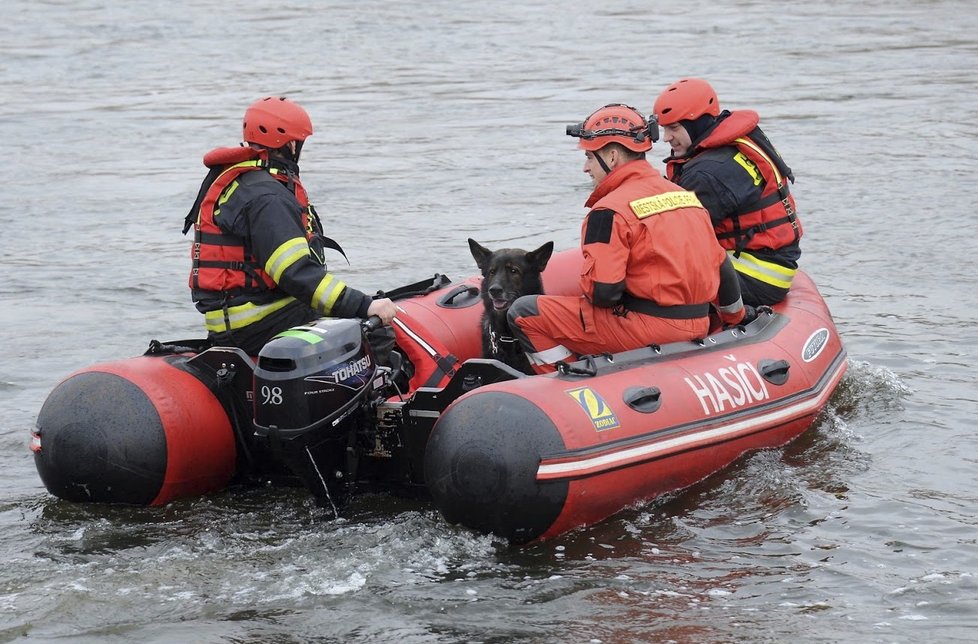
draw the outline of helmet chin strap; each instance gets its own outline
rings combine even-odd
[[[604,160],[598,153],[597,149],[593,154],[595,158],[598,162],[600,166],[605,173],[606,174],[610,174],[611,170]]]

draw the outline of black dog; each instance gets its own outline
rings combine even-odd
[[[550,241],[533,251],[509,248],[491,251],[472,239],[468,239],[471,252],[483,276],[481,295],[485,309],[482,318],[482,345],[483,357],[496,359],[524,373],[534,374],[518,341],[512,335],[507,318],[507,312],[511,304],[522,295],[543,294],[541,274],[553,253],[554,243]]]

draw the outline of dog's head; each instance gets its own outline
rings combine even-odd
[[[468,239],[470,250],[483,276],[482,293],[487,310],[502,312],[507,310],[514,300],[523,295],[539,294],[543,292],[541,274],[553,253],[554,243],[551,241],[532,251],[510,248],[491,251],[472,239]]]

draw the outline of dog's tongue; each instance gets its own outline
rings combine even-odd
[[[509,302],[505,300],[501,300],[493,299],[492,302],[495,310],[502,310],[508,307]]]

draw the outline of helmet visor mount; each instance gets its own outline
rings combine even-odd
[[[659,140],[658,121],[653,115],[644,127],[626,130],[612,128],[608,129],[586,130],[584,122],[566,125],[566,134],[573,137],[588,140],[593,140],[599,138],[616,136],[633,137],[636,143],[641,143],[648,139],[654,143]]]
[[[623,104],[618,103],[607,105],[594,112],[583,122],[566,126],[566,135],[581,139],[580,148],[594,151],[603,147],[598,139],[607,138],[609,143],[618,143],[635,152],[646,151],[659,139],[658,122],[654,115],[647,119],[633,107]],[[639,125],[631,125],[637,121]]]

